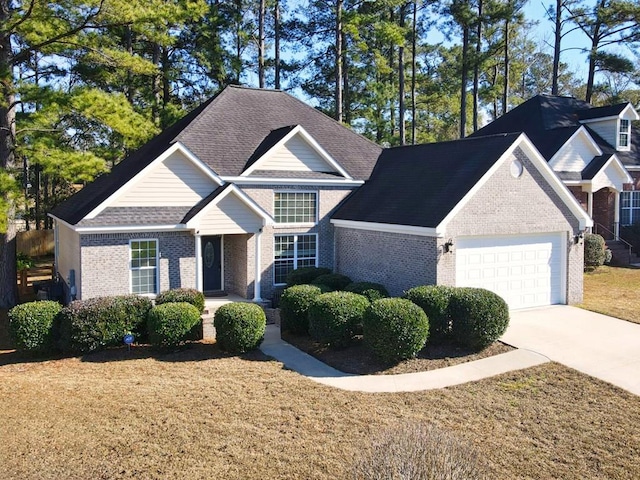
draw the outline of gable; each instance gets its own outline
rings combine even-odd
[[[584,128],[582,127],[555,153],[549,161],[549,164],[554,171],[561,172],[581,172],[591,161],[595,157],[603,153]]]
[[[221,234],[229,234],[253,232],[257,232],[263,225],[263,220],[256,212],[252,210],[233,193],[228,195],[219,202],[208,209],[200,216],[197,228],[200,235]]]
[[[576,231],[581,230],[587,226],[586,215],[562,185],[551,185],[547,177],[539,167],[538,162],[521,148],[517,148],[503,158],[471,194],[437,229],[446,236],[477,235],[479,230],[484,235],[510,235],[534,232],[565,231],[569,230]],[[514,161],[519,161],[523,167],[522,174],[516,178],[512,173],[511,166]],[[556,191],[562,186],[561,192]],[[577,212],[582,214],[580,219]]]
[[[616,146],[617,142],[618,120],[617,116],[614,118],[610,118],[588,122],[588,126],[594,131],[608,143],[612,146]]]
[[[299,136],[295,136],[279,147],[260,163],[258,170],[287,171],[322,172],[336,172],[335,168],[327,163],[310,145]]]
[[[136,179],[127,184],[109,205],[115,207],[142,207],[165,206],[193,206],[218,186],[212,177],[205,174],[202,169],[181,151],[177,148],[165,158],[153,164]]]
[[[285,172],[295,174],[296,172],[305,173],[311,172],[336,174],[351,179],[349,175],[332,156],[301,126],[297,126],[279,129],[270,133],[258,147],[249,160],[246,167],[241,176],[246,177],[255,172]]]

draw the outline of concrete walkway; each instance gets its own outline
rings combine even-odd
[[[512,311],[509,328],[501,340],[520,349],[526,349],[537,352],[553,360],[592,376],[613,384],[640,396],[640,325],[570,306],[551,306],[527,310]]]
[[[405,392],[437,389],[478,380],[515,370],[532,367],[549,361],[546,357],[531,351],[521,349],[475,361],[431,371],[396,375],[352,375],[341,372],[325,364],[280,339],[280,328],[275,325],[268,325],[265,335],[265,339],[260,348],[266,354],[279,360],[287,367],[319,383],[345,390],[368,392]]]

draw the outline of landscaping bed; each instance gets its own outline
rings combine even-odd
[[[433,345],[428,343],[418,354],[415,358],[402,361],[395,365],[389,365],[382,362],[369,350],[365,347],[361,336],[357,336],[351,345],[340,349],[332,348],[315,341],[306,335],[298,335],[288,332],[282,332],[282,339],[330,366],[346,373],[359,374],[383,374],[388,375],[410,373],[439,369],[504,353],[513,350],[514,348],[501,342],[497,341],[481,351],[477,352],[449,341]]]

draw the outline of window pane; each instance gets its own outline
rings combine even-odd
[[[632,196],[632,207],[635,208],[640,208],[640,192],[629,192]]]
[[[133,294],[152,294],[157,293],[157,241],[153,240],[142,240],[140,241],[132,241],[130,245],[131,253],[132,286],[131,289]]]
[[[620,223],[623,225],[628,225],[631,223],[630,218],[630,210],[628,209],[622,209],[620,213]]]
[[[286,278],[288,273],[294,269],[294,260],[289,260],[281,261],[283,260],[278,260],[274,262],[274,284],[282,284],[286,283]]]
[[[620,206],[623,208],[628,208],[630,205],[631,192],[623,191],[625,192],[621,192],[620,197]]]
[[[317,221],[316,216],[316,192],[276,192],[274,198],[274,217],[277,223],[314,223]]]

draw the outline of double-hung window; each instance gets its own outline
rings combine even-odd
[[[626,119],[619,119],[619,132],[618,147],[622,149],[628,149],[630,146],[629,140],[630,138],[630,121]]]
[[[315,224],[317,221],[317,192],[275,192],[274,197],[274,217],[276,224]]]
[[[630,225],[640,223],[640,191],[624,191],[620,193],[620,221],[621,225]]]
[[[298,268],[312,266],[317,266],[317,234],[288,234],[274,236],[274,284],[285,284],[287,275],[291,271]]]
[[[143,240],[130,240],[130,260],[131,282],[131,292],[134,294],[158,294],[158,242],[154,239],[145,239]]]

